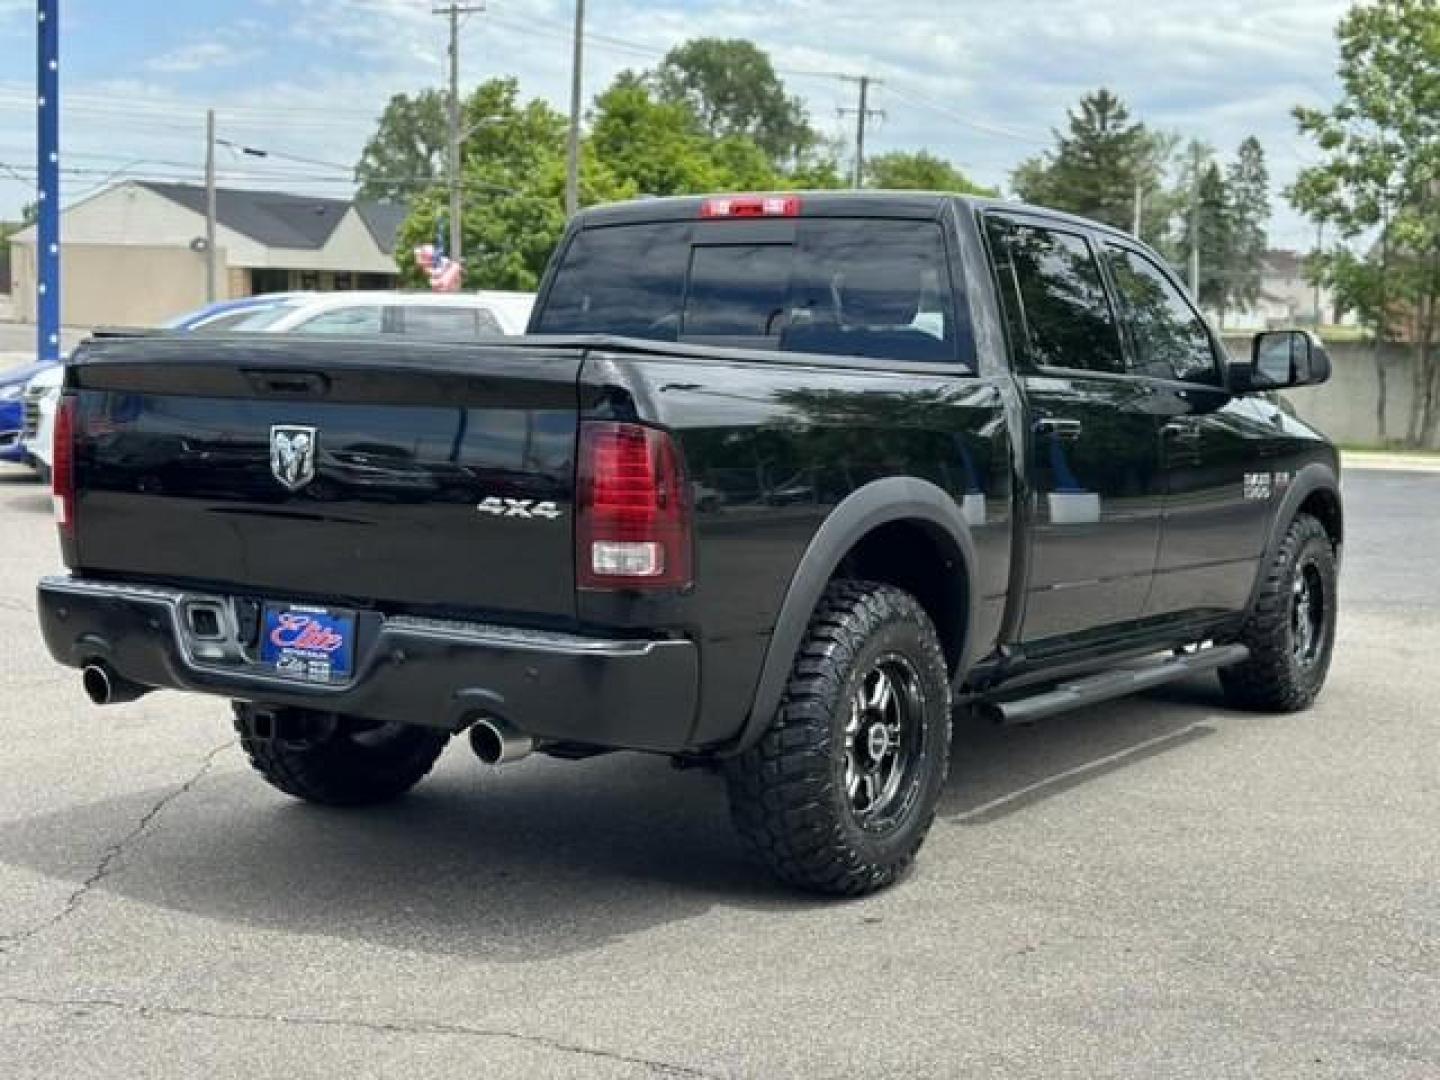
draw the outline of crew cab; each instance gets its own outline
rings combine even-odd
[[[1216,671],[1233,703],[1262,710],[1300,710],[1321,691],[1332,653],[1343,529],[1336,449],[1275,402],[1271,391],[1325,380],[1330,360],[1312,335],[1286,331],[1257,335],[1252,356],[1230,359],[1160,256],[1120,231],[1040,208],[940,195],[862,192],[646,200],[588,210],[573,219],[545,277],[527,337],[478,343],[287,335],[154,335],[91,340],[68,365],[55,446],[55,503],[67,573],[39,583],[39,619],[49,651],[104,705],[165,687],[233,698],[243,749],[269,783],[303,800],[351,806],[397,797],[422,779],[451,737],[464,732],[485,762],[634,750],[724,770],[738,830],[756,856],[787,883],[826,894],[857,895],[892,883],[916,857],[946,782],[953,706],[1018,724],[1204,671]]]

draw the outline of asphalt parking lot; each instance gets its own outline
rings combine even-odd
[[[87,705],[76,674],[51,665],[34,630],[32,583],[57,564],[47,495],[16,469],[0,473],[0,1077],[947,1077],[1434,1077],[1440,1074],[1440,871],[1440,473],[1350,472],[1341,636],[1329,690],[1311,713],[1279,718],[1227,712],[1210,680],[1019,730],[962,725],[943,811],[912,878],[863,902],[819,903],[784,894],[740,856],[718,779],[627,754],[568,764],[537,758],[495,773],[457,744],[413,797],[381,811],[334,812],[292,803],[248,773],[220,702],[165,693],[102,712]]]

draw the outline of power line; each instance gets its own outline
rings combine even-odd
[[[963,125],[982,132],[1036,145],[1049,145],[1049,139],[1007,128],[974,120],[951,107],[917,93],[912,89],[908,89],[892,80],[886,84],[891,92],[913,104],[947,116]]]

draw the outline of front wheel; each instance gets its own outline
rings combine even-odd
[[[333,806],[361,806],[387,802],[405,794],[428,774],[449,740],[448,732],[413,725],[366,721],[351,717],[301,710],[266,710],[244,703],[235,703],[235,727],[251,766],[274,788],[304,801]]]
[[[1306,513],[1295,517],[1269,565],[1262,570],[1265,575],[1254,607],[1238,639],[1250,648],[1251,656],[1246,662],[1220,670],[1220,679],[1228,701],[1239,707],[1271,712],[1296,712],[1311,705],[1323,686],[1330,664],[1337,622],[1337,566],[1334,546],[1320,521]]]
[[[890,885],[910,866],[931,825],[947,773],[950,743],[950,689],[946,662],[931,620],[913,596],[887,585],[849,580],[831,584],[814,614],[777,714],[758,744],[726,765],[733,819],[746,846],[780,879],[804,890],[831,895],[858,896]]]

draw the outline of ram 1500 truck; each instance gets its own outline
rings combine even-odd
[[[1043,209],[932,194],[830,194],[644,200],[586,211],[573,220],[546,275],[528,337],[489,344],[164,333],[89,342],[68,366],[54,453],[55,504],[68,574],[40,582],[39,615],[48,648],[102,705],[167,687],[233,698],[240,741],[259,774],[283,792],[322,804],[374,804],[421,781],[451,737],[465,731],[482,761],[509,762],[535,750],[568,759],[625,748],[724,771],[740,835],[774,873],[802,889],[853,896],[892,883],[915,858],[946,782],[953,705],[1020,723],[1213,669],[1234,704],[1265,710],[1300,710],[1321,690],[1334,642],[1342,518],[1336,450],[1268,392],[1326,379],[1330,360],[1304,332],[1260,333],[1248,358],[1231,360],[1161,258],[1125,233]]]

